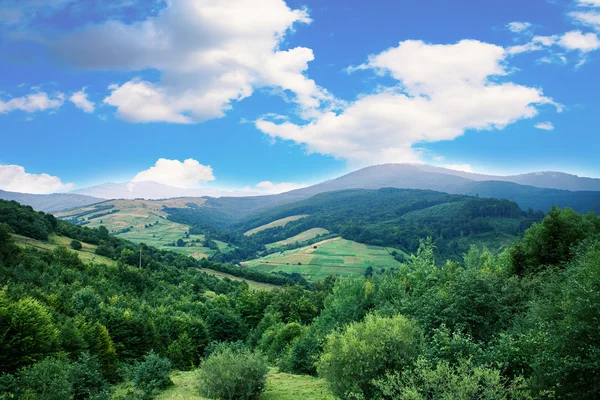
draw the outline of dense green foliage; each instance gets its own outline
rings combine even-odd
[[[255,398],[263,392],[265,388],[268,366],[263,356],[242,346],[237,345],[220,345],[204,361],[199,371],[198,388],[201,394],[207,398],[225,400],[246,400]]]
[[[338,398],[417,399],[441,398],[528,399],[539,398],[594,399],[600,391],[600,240],[600,218],[592,214],[582,216],[569,209],[553,209],[544,220],[528,229],[519,243],[498,255],[473,245],[460,259],[441,263],[436,258],[435,239],[421,240],[417,251],[395,270],[352,279],[331,278],[309,285],[289,285],[273,291],[250,291],[247,284],[200,273],[199,268],[211,264],[109,236],[105,229],[91,229],[60,222],[50,230],[45,222],[26,227],[95,245],[111,257],[108,264],[83,263],[75,252],[63,247],[43,251],[16,246],[9,231],[26,228],[9,216],[0,227],[0,397],[23,399],[102,399],[110,396],[108,382],[133,381],[132,396],[149,397],[168,383],[167,370],[199,368],[199,389],[216,398],[250,398],[263,390],[268,361],[286,372],[321,375]],[[43,214],[17,207],[23,221],[49,221]],[[491,210],[470,208],[468,212],[486,214]]]
[[[421,238],[431,237],[436,247],[438,262],[448,259],[459,260],[473,241],[482,241],[501,248],[507,238],[515,238],[532,224],[543,217],[543,213],[530,211],[524,212],[513,202],[507,200],[487,199],[422,190],[415,190],[386,188],[377,190],[366,190],[360,189],[323,193],[305,200],[277,207],[233,224],[228,233],[220,233],[213,227],[209,227],[195,209],[169,209],[169,219],[192,226],[192,232],[199,233],[210,231],[212,235],[218,235],[220,240],[229,241],[237,246],[236,250],[215,254],[212,259],[221,262],[237,262],[269,254],[264,245],[288,238],[312,228],[323,228],[346,239],[373,245],[395,247],[409,253],[417,251]],[[285,217],[304,214],[308,216],[282,226],[263,230],[248,237],[241,234],[251,229]],[[282,251],[278,248],[270,251]]]

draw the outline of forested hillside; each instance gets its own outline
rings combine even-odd
[[[442,398],[523,399],[595,399],[600,389],[600,335],[597,322],[600,315],[600,217],[555,208],[539,223],[535,223],[514,246],[497,256],[482,248],[473,247],[458,261],[436,262],[433,241],[422,240],[417,251],[396,269],[352,279],[329,278],[306,287],[295,285],[272,291],[251,291],[245,283],[224,280],[199,272],[197,267],[214,265],[111,237],[103,230],[75,226],[14,203],[0,202],[0,366],[0,396],[9,399],[149,399],[173,384],[168,371],[198,369],[191,384],[205,398],[257,399],[265,389],[266,380],[274,378],[268,366],[293,374],[311,374],[324,379],[333,397],[344,399],[411,399]],[[97,251],[113,261],[109,264],[83,263],[75,250],[59,247],[47,252],[15,244],[14,233],[42,239],[47,235],[66,235],[75,242],[97,243]],[[512,207],[497,207],[496,213],[511,213]],[[491,209],[471,208],[472,213],[488,213]],[[327,398],[331,395],[321,392],[309,399]],[[272,388],[278,381],[269,381],[270,393],[282,393]]]
[[[169,209],[169,219],[179,223],[191,225],[191,233],[198,233],[212,230],[217,237],[235,244],[239,249],[223,254],[216,254],[212,259],[224,262],[235,262],[255,257],[257,252],[266,252],[264,245],[280,241],[314,228],[321,228],[350,240],[372,245],[395,247],[409,254],[416,251],[422,238],[431,236],[436,246],[436,254],[440,262],[446,259],[459,259],[472,243],[484,244],[494,251],[500,250],[510,244],[533,223],[543,218],[543,213],[530,210],[524,213],[516,203],[507,200],[487,199],[422,190],[398,189],[387,188],[376,190],[363,190],[359,189],[319,194],[309,199],[274,208],[266,212],[248,218],[232,226],[231,233],[218,235],[218,230],[203,223],[203,218],[193,209]],[[288,223],[283,226],[262,230],[249,237],[241,237],[241,234],[279,219],[297,215],[308,215],[303,218]]]

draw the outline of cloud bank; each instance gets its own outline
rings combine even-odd
[[[135,182],[151,181],[180,188],[194,188],[202,183],[215,180],[212,168],[209,166],[200,164],[197,160],[190,158],[183,161],[160,158],[153,166],[146,170],[140,172],[130,181]]]
[[[37,194],[45,194],[72,189],[75,185],[72,183],[63,183],[59,177],[46,174],[37,174],[27,173],[23,167],[18,165],[0,165],[0,189],[8,191],[17,192]]]

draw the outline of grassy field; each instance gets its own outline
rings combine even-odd
[[[267,224],[258,227],[247,231],[243,235],[249,236],[261,231],[271,228],[283,226],[290,222],[306,217],[308,215],[296,215],[276,220]]]
[[[278,373],[273,367],[268,374],[266,392],[258,399],[263,400],[333,400],[334,398],[327,388],[324,381],[310,376],[303,376]],[[197,392],[197,371],[190,371],[188,372],[174,372],[171,376],[174,385],[164,391],[157,396],[155,400],[209,400],[200,396]],[[131,387],[127,385],[120,385],[117,389],[114,395],[114,399],[122,399],[127,398],[127,393]]]
[[[279,286],[271,284],[253,281],[222,272],[204,268],[199,269],[199,270],[208,274],[214,275],[220,277],[226,277],[232,280],[240,281],[244,281],[248,283],[250,289],[259,290],[272,290],[279,287]]]
[[[60,246],[64,246],[69,247],[71,239],[69,238],[52,234],[47,242],[37,240],[19,235],[12,235],[18,245],[22,247],[32,247],[41,250],[51,251]],[[94,263],[100,263],[110,265],[114,265],[115,261],[111,259],[94,253],[97,246],[85,243],[82,243],[82,249],[76,252],[81,260],[87,263],[93,262]]]
[[[326,229],[320,228],[314,228],[304,231],[299,234],[284,240],[279,241],[266,245],[267,250],[268,249],[279,246],[291,244],[298,242],[306,241],[314,238],[320,235],[327,234],[330,232]]]
[[[192,243],[185,247],[174,247],[165,245],[176,242],[181,238],[188,242],[195,239],[204,240],[204,235],[190,235],[187,240],[184,234],[190,230],[189,226],[171,221],[167,219],[168,214],[163,211],[163,206],[170,207],[185,208],[190,202],[199,206],[206,200],[199,198],[178,198],[165,200],[113,200],[56,214],[57,217],[64,219],[71,219],[79,214],[88,213],[77,218],[79,222],[90,222],[84,226],[95,227],[103,225],[113,234],[129,227],[129,232],[119,233],[115,236],[137,243],[142,243],[159,248],[173,251],[200,259],[211,255],[215,252],[207,247]],[[221,251],[227,251],[227,243],[216,241]],[[99,217],[92,217],[95,215],[112,211],[117,210],[119,211]],[[99,207],[106,207],[114,206],[110,209],[94,211]]]
[[[320,280],[329,275],[350,276],[358,276],[363,275],[365,270],[370,266],[376,269],[397,267],[399,264],[390,253],[394,250],[402,254],[402,250],[367,245],[343,239],[339,237],[322,241],[309,246],[273,254],[243,263],[249,268],[267,272],[283,271],[290,273],[299,273],[309,280]]]

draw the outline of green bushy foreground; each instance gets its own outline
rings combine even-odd
[[[247,284],[200,273],[197,262],[183,256],[109,237],[104,230],[76,227],[12,203],[0,202],[0,399],[203,399],[202,395],[215,398],[310,399],[474,399],[595,399],[600,390],[600,218],[591,214],[583,216],[569,210],[552,209],[541,223],[534,224],[514,246],[497,256],[484,249],[473,247],[459,261],[437,262],[435,245],[424,239],[417,252],[395,270],[358,278],[339,279],[332,277],[303,286],[293,285],[270,291],[252,291]],[[112,264],[82,263],[76,252],[60,246],[52,250],[22,248],[13,243],[12,232],[29,237],[60,235],[86,243],[93,241]],[[18,209],[18,218],[10,217]],[[190,372],[172,372],[173,368]]]

